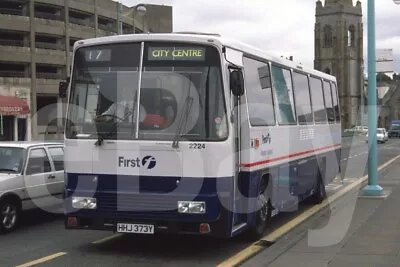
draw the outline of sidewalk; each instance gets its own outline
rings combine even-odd
[[[335,210],[333,208],[330,218],[325,220],[320,218],[314,230],[319,230],[316,235],[311,228],[301,239],[268,265],[266,263],[268,249],[248,261],[242,266],[258,266],[281,267],[291,266],[318,267],[379,267],[400,266],[400,160],[398,160],[379,173],[379,185],[389,194],[387,198],[379,199],[361,198],[356,194],[345,196],[346,201]],[[278,242],[287,242],[283,240]]]

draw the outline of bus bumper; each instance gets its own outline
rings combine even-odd
[[[215,237],[226,238],[230,237],[230,214],[226,209],[222,209],[217,220],[211,222],[203,221],[189,221],[167,220],[157,220],[139,219],[119,217],[119,218],[103,216],[91,216],[75,214],[65,214],[64,224],[65,222],[65,229],[97,230],[104,231],[111,231],[115,233],[122,232],[130,234],[126,229],[128,225],[131,231],[134,225],[148,226],[152,226],[154,230],[151,234],[174,234],[197,235],[206,235]],[[132,232],[132,234],[148,234],[150,233],[138,233]],[[121,223],[125,225],[123,227],[118,226]]]

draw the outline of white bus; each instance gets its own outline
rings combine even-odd
[[[336,77],[299,65],[292,61],[271,56],[250,46],[213,34],[187,33],[141,34],[103,37],[78,41],[74,45],[72,70],[68,85],[68,108],[65,135],[65,229],[104,230],[136,234],[199,234],[230,238],[240,233],[258,238],[263,235],[271,217],[281,212],[295,211],[300,202],[307,199],[319,204],[326,196],[325,187],[340,173],[341,126]]]

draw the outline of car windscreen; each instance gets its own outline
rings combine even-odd
[[[25,155],[25,151],[23,148],[9,147],[0,147],[0,173],[21,173],[24,162]]]

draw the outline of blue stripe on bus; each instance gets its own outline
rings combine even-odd
[[[93,196],[97,198],[98,206],[97,211],[81,210],[77,213],[81,215],[100,216],[114,216],[131,218],[190,221],[198,221],[209,222],[216,221],[219,217],[221,209],[220,198],[224,197],[226,205],[231,205],[230,199],[232,194],[233,182],[233,177],[208,178],[172,177],[162,177],[115,175],[106,175],[98,174],[92,175],[67,173],[68,181],[66,188],[66,197],[75,196],[84,196],[88,197]],[[177,201],[205,201],[207,211],[206,215],[194,215],[180,214],[176,211],[177,205]],[[67,212],[72,212],[70,205],[66,205]],[[177,181],[179,181],[179,187],[177,190]],[[93,179],[97,176],[97,181]]]

